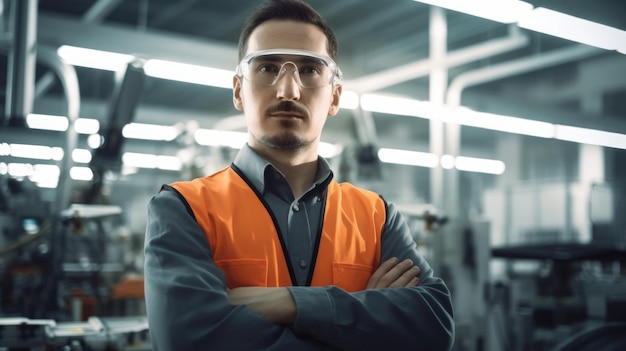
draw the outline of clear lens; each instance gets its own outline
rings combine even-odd
[[[308,53],[304,54],[300,51],[290,50],[268,50],[249,55],[242,60],[238,68],[239,74],[252,83],[264,86],[272,86],[282,78],[285,74],[293,74],[300,85],[304,88],[319,88],[333,83],[340,78],[340,71],[336,65],[331,59],[315,53]]]

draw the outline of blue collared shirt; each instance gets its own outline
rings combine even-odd
[[[269,205],[279,225],[278,229],[286,246],[297,281],[296,285],[305,285],[310,270],[314,246],[321,229],[325,191],[328,184],[334,176],[327,161],[318,157],[317,172],[314,183],[299,198],[295,198],[291,189],[284,175],[270,163],[258,155],[246,145],[238,154],[233,163],[245,174],[248,179]]]

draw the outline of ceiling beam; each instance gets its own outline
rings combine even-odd
[[[38,42],[55,46],[68,45],[133,55],[143,58],[154,58],[198,65],[209,65],[216,68],[233,70],[238,58],[236,46],[209,40],[198,40],[183,36],[153,30],[149,31],[138,31],[132,28],[116,25],[92,23],[87,23],[67,17],[40,12],[38,20]]]
[[[121,0],[99,0],[91,6],[88,11],[84,14],[82,18],[84,22],[99,23],[121,3]]]
[[[350,80],[345,82],[346,89],[353,90],[361,93],[365,93],[380,90],[384,88],[429,75],[433,67],[428,57],[405,65],[391,68],[385,71],[380,72]],[[528,37],[516,30],[512,30],[510,35],[506,37],[494,39],[448,53],[445,59],[445,64],[446,68],[450,68],[489,57],[516,49],[525,46],[529,41]]]

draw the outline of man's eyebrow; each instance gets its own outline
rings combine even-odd
[[[320,58],[310,56],[302,55],[291,55],[271,54],[266,55],[262,55],[252,58],[250,62],[259,60],[272,62],[289,61],[294,61],[297,63],[312,63],[328,65],[327,61]],[[289,57],[294,57],[291,60]],[[286,56],[288,57],[286,60],[285,57]]]
[[[317,64],[321,63],[328,66],[328,62],[325,60],[320,58],[309,56],[301,56],[299,60],[297,60],[298,62],[309,63],[317,63]]]
[[[271,61],[275,62],[282,61],[282,58],[278,55],[262,55],[254,57],[249,61],[263,60],[264,61]]]

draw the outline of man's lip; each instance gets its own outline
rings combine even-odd
[[[270,116],[277,117],[296,118],[302,118],[302,116],[301,115],[297,113],[287,112],[279,112],[277,113],[270,114],[272,115]]]

